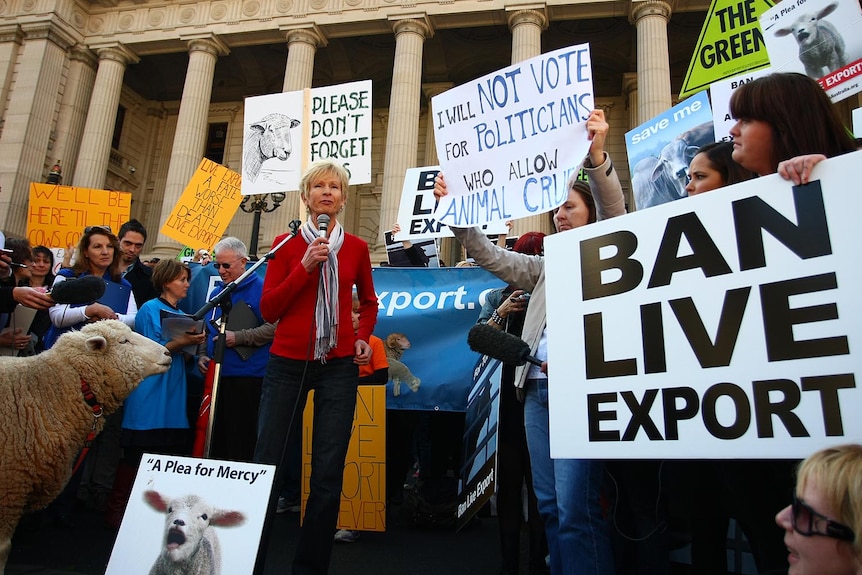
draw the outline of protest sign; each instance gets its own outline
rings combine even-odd
[[[461,468],[459,484],[459,500],[456,516],[456,526],[459,530],[489,501],[496,491],[497,461],[497,450],[500,420],[500,404],[502,363],[498,360],[482,354],[478,360],[472,372],[473,378],[473,385],[468,398],[465,420],[463,444],[464,450],[464,462]],[[521,422],[507,420],[506,424],[521,425]]]
[[[350,185],[369,183],[371,179],[371,144],[372,82],[368,80],[312,89],[250,97],[245,100],[245,134],[243,148],[242,195],[264,193],[296,191],[303,173],[312,162],[330,159],[344,166],[350,174]]]
[[[849,346],[862,338],[862,272],[857,261],[862,232],[854,209],[856,188],[846,185],[857,175],[862,151],[825,160],[815,168],[810,185],[796,187],[776,174],[545,238],[547,285],[548,324],[551,455],[556,458],[801,458],[823,447],[862,438],[862,419],[851,415],[862,400],[855,378],[860,372],[859,350]]]
[[[434,214],[435,219],[445,224],[458,227],[470,227],[536,215],[549,211],[562,204],[568,196],[567,178],[579,168],[589,148],[585,124],[595,106],[589,45],[584,44],[553,51],[503,69],[435,96],[432,100],[432,116],[440,165],[445,173],[449,194],[441,199]]]
[[[635,205],[638,210],[686,197],[685,187],[689,164],[699,146],[715,141],[708,97],[705,92],[700,92],[625,134]]]
[[[713,83],[768,66],[769,60],[758,19],[762,13],[774,4],[768,0],[712,0],[681,90],[679,96],[685,97],[705,89]]]
[[[408,240],[413,241],[442,237],[455,237],[448,226],[434,218],[436,203],[433,193],[436,175],[441,171],[438,165],[429,167],[411,168],[406,171],[398,214],[398,220],[401,230],[394,239],[400,241]],[[504,234],[509,231],[503,219],[481,226],[487,234]]]
[[[77,245],[85,227],[91,225],[101,225],[108,226],[116,233],[121,225],[130,219],[131,193],[38,183],[30,183],[27,225],[27,238],[33,246],[42,245],[52,248],[64,248]]]
[[[206,248],[211,249],[222,237],[241,202],[239,174],[204,157],[171,213],[159,232],[193,249]]]
[[[768,67],[763,69],[743,74],[730,79],[713,83],[710,87],[710,98],[712,106],[714,134],[715,141],[728,141],[732,140],[729,133],[736,121],[730,114],[729,104],[732,93],[739,87],[756,79],[772,73],[772,69]]]
[[[241,462],[163,455],[143,454],[130,497],[106,571],[106,575],[145,575],[155,572],[197,572],[199,565],[206,565],[205,554],[212,549],[214,537],[221,552],[221,565],[213,565],[210,572],[249,575],[253,573],[271,489],[275,476],[275,466]],[[165,569],[153,569],[157,561],[165,561]],[[162,554],[179,559],[173,562]]]
[[[386,408],[385,387],[378,385],[359,385],[357,392],[357,399],[348,451],[345,461],[337,528],[353,530],[382,532],[386,530]],[[304,516],[310,489],[313,422],[313,410],[314,390],[309,393],[303,416],[301,493],[302,516]]]
[[[833,0],[796,0],[781,2],[761,15],[760,23],[773,71],[778,72],[796,72],[804,74],[819,82],[834,103],[862,91],[862,8],[858,2]]]

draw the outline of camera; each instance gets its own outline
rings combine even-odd
[[[514,301],[525,302],[529,301],[531,294],[526,292],[520,295],[515,298],[514,297]]]

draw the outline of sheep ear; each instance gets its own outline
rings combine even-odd
[[[107,341],[104,337],[100,336],[92,336],[86,339],[87,348],[91,351],[99,351],[103,350],[107,348]]]
[[[825,7],[819,11],[817,15],[819,20],[820,19],[830,14],[835,11],[838,7],[838,2],[833,2]]]
[[[166,512],[167,508],[167,502],[157,491],[149,490],[144,493],[144,498],[147,503],[156,510],[160,512]]]
[[[240,526],[245,522],[245,518],[244,514],[238,511],[226,511],[216,510],[210,520],[210,525],[224,527]]]
[[[775,31],[774,34],[777,37],[783,37],[788,35],[792,33],[792,30],[787,28],[783,28]]]

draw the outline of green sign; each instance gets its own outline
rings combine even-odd
[[[774,5],[770,0],[712,0],[708,13],[679,95],[682,98],[708,88],[711,83],[769,66],[769,59],[759,22],[760,15]]]

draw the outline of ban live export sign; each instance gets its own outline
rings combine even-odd
[[[854,203],[856,188],[846,185],[857,175],[862,151],[819,163],[808,186],[795,187],[775,174],[545,238],[548,320],[551,455],[556,458],[802,458],[822,447],[862,439],[862,419],[854,414],[862,398],[855,378],[862,373],[859,344],[862,340],[862,270],[857,262],[862,233],[856,212],[846,208]]]

